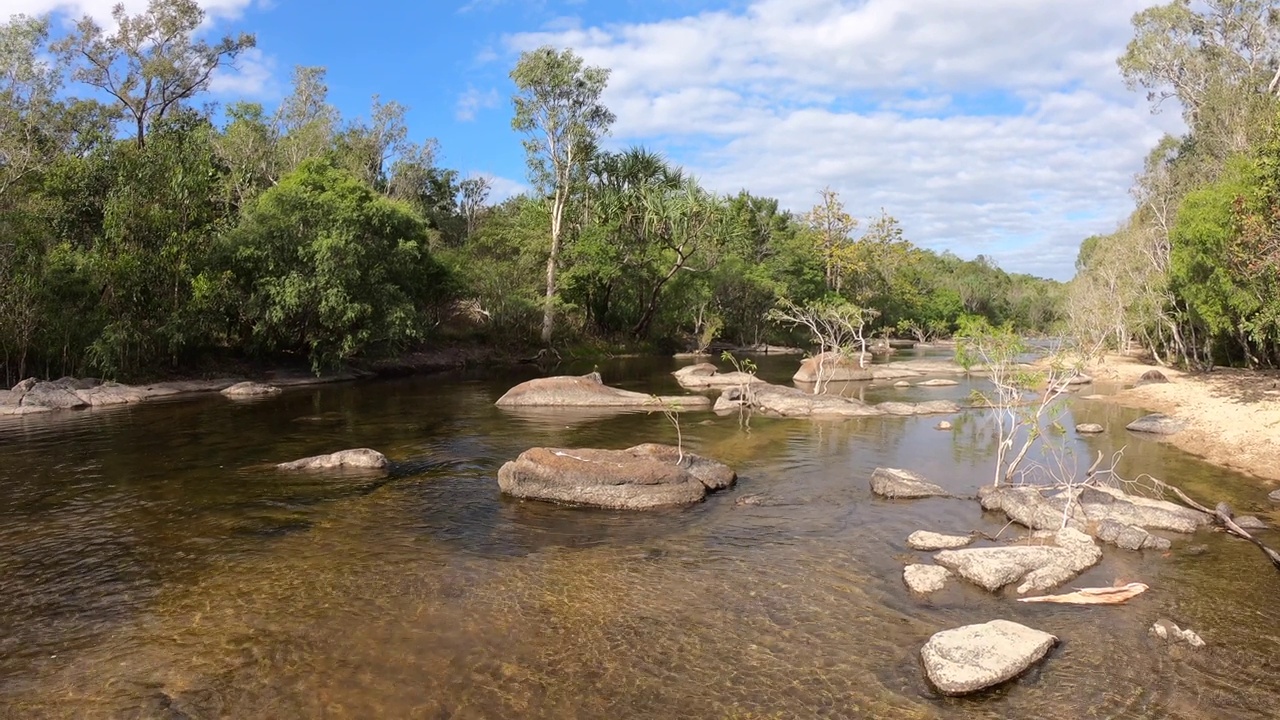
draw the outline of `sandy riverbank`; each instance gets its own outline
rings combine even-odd
[[[1145,372],[1158,368],[1170,381],[1166,383],[1143,384],[1100,398],[1126,406],[1166,413],[1185,420],[1186,429],[1167,438],[1171,444],[1217,465],[1263,478],[1272,486],[1280,485],[1280,372],[1218,369],[1210,373],[1190,374],[1146,364],[1131,356],[1110,355],[1086,367],[1086,372],[1101,381],[1132,385]]]

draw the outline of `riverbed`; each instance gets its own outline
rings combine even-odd
[[[675,442],[676,430],[660,412],[502,411],[492,402],[534,370],[469,372],[298,388],[260,402],[233,402],[219,396],[182,397],[119,408],[0,419],[0,713],[7,718],[1096,718],[1275,718],[1280,711],[1280,577],[1253,546],[1212,531],[1176,541],[1168,554],[1104,549],[1105,559],[1071,586],[1142,581],[1152,590],[1119,608],[1025,605],[959,582],[927,599],[911,596],[901,582],[902,565],[927,555],[908,550],[905,539],[914,530],[1000,533],[1006,523],[968,499],[889,501],[872,497],[867,480],[876,466],[909,468],[963,496],[991,478],[991,442],[979,412],[954,418],[952,431],[934,430],[938,417],[881,417],[822,422],[689,412],[679,416],[685,448],[731,464],[740,474],[737,486],[690,508],[639,513],[595,511],[504,499],[496,488],[497,467],[531,445],[624,447],[646,441]],[[1011,684],[965,699],[944,698],[927,685],[918,650],[934,631],[1005,617],[1060,636],[1047,661]],[[1275,521],[1254,482],[1122,429],[1140,410],[1076,399],[1063,425],[1098,421],[1111,429],[1101,437],[1067,438],[1084,469],[1096,454],[1126,449],[1118,469],[1128,477],[1150,472],[1212,502],[1224,500]],[[388,477],[282,475],[273,463],[360,445],[381,450],[397,463]],[[632,390],[677,394],[674,359],[611,360],[597,367],[607,383]],[[856,387],[867,400],[963,399],[971,385],[948,388]],[[1165,645],[1147,633],[1161,616],[1197,631],[1209,645],[1201,650]],[[762,378],[787,383],[797,358],[759,358]]]

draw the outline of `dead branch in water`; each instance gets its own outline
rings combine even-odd
[[[1194,501],[1180,489],[1156,478],[1150,476],[1146,476],[1158,489],[1170,492],[1188,506],[1213,517],[1231,533],[1254,544],[1261,549],[1276,568],[1280,570],[1280,554],[1263,543],[1235,523],[1230,515],[1218,509],[1210,509]]]

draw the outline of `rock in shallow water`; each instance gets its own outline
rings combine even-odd
[[[974,538],[969,536],[948,535],[921,530],[913,532],[907,539],[907,544],[913,549],[921,551],[934,551],[948,549],[954,549],[964,547],[972,543]]]
[[[390,463],[384,454],[368,448],[360,448],[340,451],[331,454],[315,456],[277,465],[279,470],[315,470],[354,469],[369,470],[386,468]]]
[[[923,381],[916,384],[917,387],[933,388],[936,387],[950,387],[959,385],[958,381],[947,379],[930,379],[932,380]]]
[[[679,409],[706,409],[712,406],[710,398],[698,395],[656,397],[648,394],[625,390],[604,385],[598,372],[581,376],[559,376],[533,379],[513,387],[495,403],[501,407],[646,407],[654,409],[664,406]]]
[[[280,389],[274,386],[253,382],[248,381],[235,384],[221,391],[224,396],[231,398],[249,398],[273,396],[281,393]]]
[[[1080,434],[1099,434],[1105,432],[1105,428],[1101,424],[1091,423],[1081,423],[1076,426],[1076,432]]]
[[[1043,658],[1057,641],[1056,636],[1005,620],[995,620],[943,631],[932,636],[920,652],[928,678],[942,693],[949,695],[961,695],[978,691],[1012,679]]]
[[[1181,431],[1185,426],[1185,421],[1159,413],[1154,413],[1140,418],[1125,426],[1130,431],[1161,435],[1170,435]]]
[[[887,468],[877,468],[873,473],[870,480],[871,489],[874,494],[890,498],[911,499],[951,495],[948,491],[917,474],[906,470]]]
[[[944,588],[947,580],[951,577],[951,572],[945,568],[935,565],[913,564],[905,567],[903,573],[904,582],[912,592],[923,594],[933,593]]]
[[[731,486],[737,477],[727,465],[665,445],[645,444],[622,450],[534,448],[524,452],[515,460],[504,464],[498,474],[499,486],[503,493],[516,497],[614,509],[643,509],[688,504],[701,500],[708,490],[718,490]]]
[[[1170,620],[1162,618],[1156,621],[1150,629],[1150,634],[1162,640],[1171,641],[1182,641],[1194,648],[1204,647],[1205,643],[1199,635],[1190,629],[1182,629]]]
[[[1067,581],[1098,562],[1103,553],[1089,536],[1073,528],[1066,528],[1055,532],[1040,532],[1032,535],[1032,539],[1040,544],[946,550],[935,554],[935,562],[972,582],[994,592],[1009,584],[1021,581],[1016,590],[1019,594],[1047,590]]]
[[[1269,493],[1268,498],[1273,502],[1280,503],[1280,490],[1276,490]]]

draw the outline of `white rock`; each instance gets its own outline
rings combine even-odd
[[[1015,677],[1043,658],[1057,641],[1056,636],[1005,620],[994,620],[989,622],[942,631],[932,636],[922,649],[921,654],[928,678],[943,693],[949,695],[963,695],[1002,683]]]
[[[887,468],[877,468],[873,473],[870,480],[871,490],[875,494],[890,498],[905,498],[909,499],[951,495],[945,489],[931,482],[917,474],[906,470]]]
[[[935,555],[935,562],[992,592],[1012,583],[1021,582],[1016,589],[1019,594],[1050,589],[1074,577],[1100,560],[1103,554],[1091,537],[1069,526],[1056,532],[1039,532],[1031,536],[1043,544],[943,550]]]
[[[966,546],[973,542],[973,536],[964,536],[948,535],[927,531],[920,530],[912,533],[907,539],[908,545],[913,549],[923,551],[932,551],[961,548]]]
[[[1105,427],[1100,424],[1094,423],[1082,423],[1076,425],[1076,432],[1080,434],[1099,434],[1105,432]]]
[[[905,567],[903,573],[904,582],[913,593],[926,594],[938,591],[944,588],[947,580],[951,577],[951,572],[945,568],[935,565],[913,564]]]
[[[957,381],[949,379],[932,379],[917,383],[917,387],[947,387],[956,386],[959,384]]]
[[[220,392],[230,398],[242,398],[263,397],[276,395],[282,393],[279,388],[269,385],[247,381],[230,386]]]
[[[277,468],[283,470],[309,470],[352,469],[385,469],[389,464],[387,457],[381,453],[367,448],[359,448],[341,451],[326,455],[322,455],[305,458],[291,462],[279,464]]]

